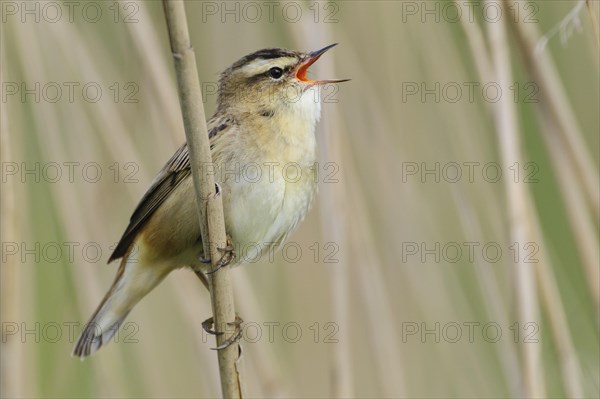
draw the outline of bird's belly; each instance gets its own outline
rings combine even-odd
[[[224,189],[224,207],[227,233],[232,237],[237,259],[240,263],[245,262],[257,262],[266,251],[279,246],[304,217],[309,209],[316,192],[316,183],[311,169],[303,169],[300,177],[285,177],[281,170],[275,169],[275,173],[270,176],[263,174],[264,178],[257,181],[250,181],[242,178],[228,184]]]

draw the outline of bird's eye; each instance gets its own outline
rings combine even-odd
[[[280,79],[283,75],[283,71],[281,68],[277,67],[273,67],[268,70],[268,75],[274,79]]]

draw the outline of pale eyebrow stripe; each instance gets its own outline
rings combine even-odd
[[[295,58],[289,57],[278,59],[258,59],[247,65],[242,67],[242,71],[246,72],[250,75],[257,75],[265,72],[272,67],[276,66],[286,70],[293,64],[297,61]]]

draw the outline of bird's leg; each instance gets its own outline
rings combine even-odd
[[[206,289],[210,291],[208,278],[204,271],[204,267],[201,265],[196,264],[191,267],[191,268],[202,283],[205,287]],[[210,264],[210,259],[204,258],[203,250],[197,257],[198,262],[202,264]]]
[[[228,347],[232,344],[239,341],[242,336],[242,332],[241,325],[243,321],[236,313],[236,317],[235,321],[227,323],[228,326],[235,326],[235,334],[229,338],[220,345],[216,347],[210,349],[216,350],[220,350],[224,349]],[[214,318],[210,317],[203,322],[202,326],[205,332],[212,335],[222,335],[223,332],[211,329],[214,325]]]
[[[205,274],[212,274],[231,263],[235,257],[233,245],[231,237],[227,234],[227,242],[225,248],[217,248],[217,250],[223,254],[217,263],[214,269]]]
[[[199,270],[195,270],[196,274],[206,287],[210,290],[207,276],[216,272],[231,263],[235,257],[232,239],[228,234],[225,248],[216,248],[222,255],[213,270],[205,273]],[[220,345],[210,349],[217,350],[221,350],[240,340],[242,336],[241,324],[243,323],[243,319],[236,314],[236,319],[232,322],[228,322],[227,325],[235,327],[235,334],[234,334]],[[212,328],[214,325],[214,318],[211,317],[202,322],[202,327],[205,332],[212,335],[221,335],[224,333]],[[210,263],[210,259],[206,259],[199,255],[199,261],[203,263]]]
[[[200,270],[194,269],[194,272],[199,279],[208,291],[210,291],[208,279],[205,273]]]
[[[201,253],[198,257],[198,261],[201,263],[205,264],[209,264],[211,263],[211,259],[209,258],[205,258]]]

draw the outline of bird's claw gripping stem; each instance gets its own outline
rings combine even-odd
[[[228,326],[235,326],[235,334],[216,347],[210,349],[215,350],[220,350],[224,349],[228,347],[234,343],[239,341],[242,336],[242,329],[240,327],[244,320],[237,315],[235,321],[227,323]],[[215,330],[211,328],[214,324],[214,319],[215,318],[211,317],[202,322],[202,326],[203,330],[209,334],[218,336],[224,334],[224,332]]]
[[[217,248],[217,250],[223,254],[217,263],[214,269],[206,273],[209,275],[213,274],[224,267],[228,265],[232,262],[235,257],[234,249],[232,243],[231,239],[228,235],[227,240],[227,245],[223,248]]]

